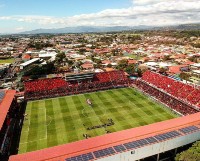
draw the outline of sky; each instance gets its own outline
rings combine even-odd
[[[42,28],[57,28],[79,26],[137,26],[142,25],[153,26],[157,26],[174,25],[190,23],[200,23],[200,0],[0,0],[0,33],[17,33],[19,32]]]

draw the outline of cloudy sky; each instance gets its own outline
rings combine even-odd
[[[58,28],[70,26],[136,26],[141,25],[156,26],[171,25],[189,23],[200,23],[200,0],[0,0],[0,33],[15,33],[34,29],[43,28]]]

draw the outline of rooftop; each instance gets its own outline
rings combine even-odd
[[[1,103],[0,104],[0,129],[2,128],[3,124],[9,109],[15,95],[16,91],[14,90],[7,90],[9,91],[4,91],[6,92],[4,97]]]

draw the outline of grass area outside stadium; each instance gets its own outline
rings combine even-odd
[[[37,150],[63,144],[85,139],[85,135],[92,137],[103,135],[109,132],[115,132],[123,130],[141,126],[174,118],[179,116],[174,114],[169,110],[163,107],[158,103],[150,99],[146,96],[132,88],[121,88],[119,89],[115,89],[90,93],[76,95],[56,98],[32,101],[28,102],[26,109],[26,114],[28,114],[25,119],[20,140],[19,153],[23,153]],[[87,104],[87,98],[92,102],[92,106]],[[113,123],[110,123],[112,119]]]
[[[0,64],[13,63],[14,61],[14,59],[12,58],[8,58],[10,59],[0,59]]]

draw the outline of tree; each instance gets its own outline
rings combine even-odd
[[[184,80],[189,80],[190,76],[190,74],[188,73],[183,72],[181,73],[180,73],[179,77]]]
[[[110,64],[107,65],[108,68],[112,68],[112,65]]]
[[[28,68],[27,69],[24,73],[24,76],[33,76],[35,78],[39,75],[43,75],[52,73],[53,72],[55,68],[53,62],[52,64],[51,62],[44,65],[34,64],[32,65]]]
[[[142,77],[142,73],[143,74],[141,69],[139,68],[138,67],[137,72],[139,77]]]
[[[86,51],[86,49],[84,48],[80,48],[79,51],[80,54],[84,54]]]
[[[101,60],[99,59],[94,59],[93,61],[98,64],[101,64]]]
[[[187,150],[180,153],[176,155],[175,160],[178,161],[199,161],[200,159],[200,141],[195,142],[192,146],[193,147],[191,147]]]
[[[64,63],[64,59],[66,59],[66,56],[64,52],[60,52],[62,53],[58,53],[56,56],[55,60],[56,64],[61,65]]]
[[[119,49],[112,49],[110,54],[114,56],[121,56],[122,55],[122,51]]]
[[[159,69],[159,73],[163,73],[162,74],[166,73],[166,72],[168,69],[164,67],[162,67]]]
[[[149,68],[145,65],[142,64],[138,66],[138,70],[140,70],[142,76],[142,73],[146,72],[148,69]]]
[[[198,58],[194,56],[193,56],[189,58],[188,59],[193,62],[198,63]]]
[[[124,70],[128,65],[128,61],[125,59],[121,59],[123,60],[120,60],[117,66],[117,69],[122,70]]]
[[[170,60],[170,55],[165,55],[163,59],[163,61],[166,61]]]
[[[126,67],[126,71],[129,75],[133,75],[135,72],[135,65],[133,64],[131,64]]]

